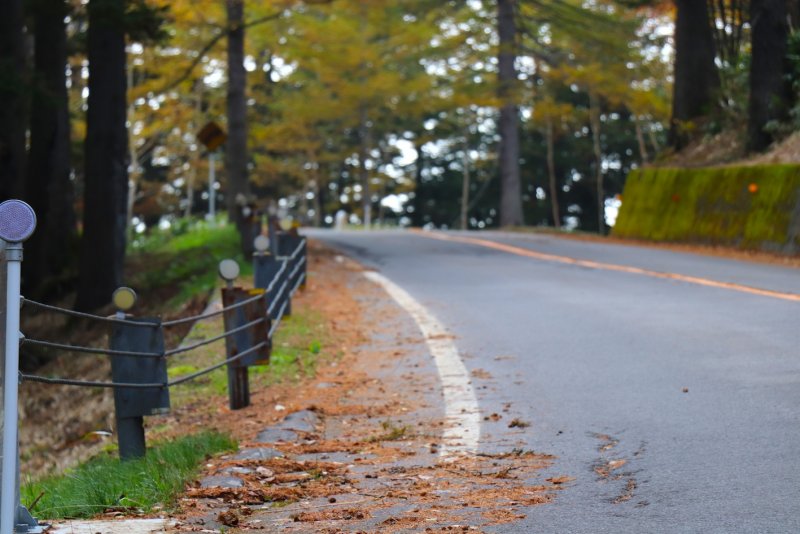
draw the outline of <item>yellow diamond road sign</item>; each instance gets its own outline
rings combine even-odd
[[[212,121],[206,124],[197,134],[197,138],[209,151],[213,151],[220,147],[226,140],[227,135],[217,123]]]

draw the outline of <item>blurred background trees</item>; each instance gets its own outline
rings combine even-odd
[[[136,246],[137,236],[155,226],[181,228],[181,217],[204,217],[212,194],[244,236],[252,232],[253,211],[292,217],[304,224],[331,225],[337,212],[344,211],[353,224],[394,224],[475,229],[509,225],[542,225],[604,233],[612,222],[627,172],[637,166],[668,161],[679,151],[721,132],[734,132],[750,150],[761,150],[797,130],[800,40],[795,33],[799,0],[489,0],[404,2],[400,0],[88,0],[4,0],[0,25],[0,198],[28,199],[40,216],[39,231],[26,249],[26,294],[51,299],[77,290],[77,307],[90,310],[104,304],[121,279],[125,250]],[[208,188],[209,154],[195,135],[212,120],[229,134],[217,188]]]

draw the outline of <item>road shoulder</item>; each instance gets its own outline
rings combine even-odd
[[[548,503],[570,481],[566,476],[540,480],[553,458],[533,451],[513,450],[486,455],[463,455],[445,462],[440,456],[445,419],[441,385],[425,340],[411,319],[379,287],[366,279],[359,265],[327,249],[315,246],[308,292],[297,300],[297,312],[310,305],[327,318],[340,344],[341,357],[319,367],[315,378],[285,390],[256,393],[252,407],[226,415],[227,424],[240,440],[240,452],[209,461],[200,480],[179,500],[176,531],[225,530],[231,532],[258,530],[297,532],[381,531],[386,532],[463,529],[475,531],[523,519],[527,507]]]

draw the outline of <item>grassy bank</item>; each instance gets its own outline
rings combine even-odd
[[[149,449],[146,458],[122,462],[111,452],[99,456],[62,475],[49,477],[24,484],[21,489],[21,500],[36,516],[50,518],[85,518],[115,509],[128,513],[149,513],[157,507],[168,509],[183,490],[186,484],[196,476],[202,461],[209,456],[234,449],[236,445],[229,437],[213,432],[200,434],[182,437],[168,443],[157,444]]]
[[[126,263],[126,279],[129,285],[141,293],[145,297],[158,298],[165,309],[176,309],[198,294],[206,294],[216,286],[218,278],[218,262],[226,258],[233,258],[240,264],[243,276],[252,273],[252,264],[242,256],[239,236],[234,225],[217,224],[212,226],[204,221],[179,224],[173,229],[163,231],[155,230],[148,236],[138,238],[130,249]]]
[[[672,242],[684,242],[792,253],[800,252],[800,165],[767,165],[762,166],[700,168],[650,168],[632,171],[627,179],[620,213],[613,231],[613,236]]]

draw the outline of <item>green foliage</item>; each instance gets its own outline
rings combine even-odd
[[[664,168],[636,170],[628,176],[623,196],[623,204],[613,234],[620,237],[642,238],[657,241],[688,242],[734,246],[744,248],[777,251],[797,251],[800,247],[800,237],[792,227],[792,215],[800,201],[800,165],[770,165],[766,166],[700,168]]]
[[[167,40],[168,34],[164,27],[168,19],[169,9],[167,6],[155,6],[145,0],[129,0],[126,7],[125,20],[125,26],[126,32],[131,40],[152,44],[162,43]]]
[[[319,327],[322,323],[320,315],[310,309],[307,313],[284,318],[276,332],[273,342],[273,348],[269,365],[253,367],[257,382],[265,386],[286,381],[294,381],[304,377],[313,377],[316,372],[316,367],[323,352],[323,344],[316,336],[320,335]]]
[[[218,278],[217,271],[218,261],[227,258],[232,258],[239,262],[243,275],[249,274],[252,269],[251,262],[244,260],[239,244],[239,236],[234,225],[211,226],[204,223],[189,224],[178,222],[171,229],[163,231],[154,231],[134,242],[133,250],[128,260],[130,273],[127,278],[132,287],[138,290],[145,291],[166,287],[177,288],[172,304],[180,304],[195,295],[210,291],[215,285]]]
[[[787,121],[770,121],[765,127],[765,129],[779,139],[788,135],[795,131],[800,130],[800,100],[797,95],[800,95],[800,31],[795,31],[790,34],[787,44],[787,60],[788,70],[787,77],[790,84],[794,100],[789,108]]]
[[[21,490],[21,502],[29,506],[42,494],[32,511],[38,516],[50,519],[59,518],[82,518],[95,516],[109,510],[139,510],[148,513],[157,505],[169,508],[188,482],[197,475],[200,463],[210,455],[235,449],[236,445],[229,437],[215,432],[206,432],[184,437],[149,448],[146,458],[122,462],[116,458],[116,452],[110,451],[87,462],[65,474],[23,484]]]
[[[749,94],[749,76],[751,57],[749,51],[745,51],[738,56],[734,62],[724,64],[719,68],[720,84],[716,100],[718,104],[709,114],[711,119],[706,129],[709,134],[716,134],[724,130],[739,128],[747,122],[747,114]]]

